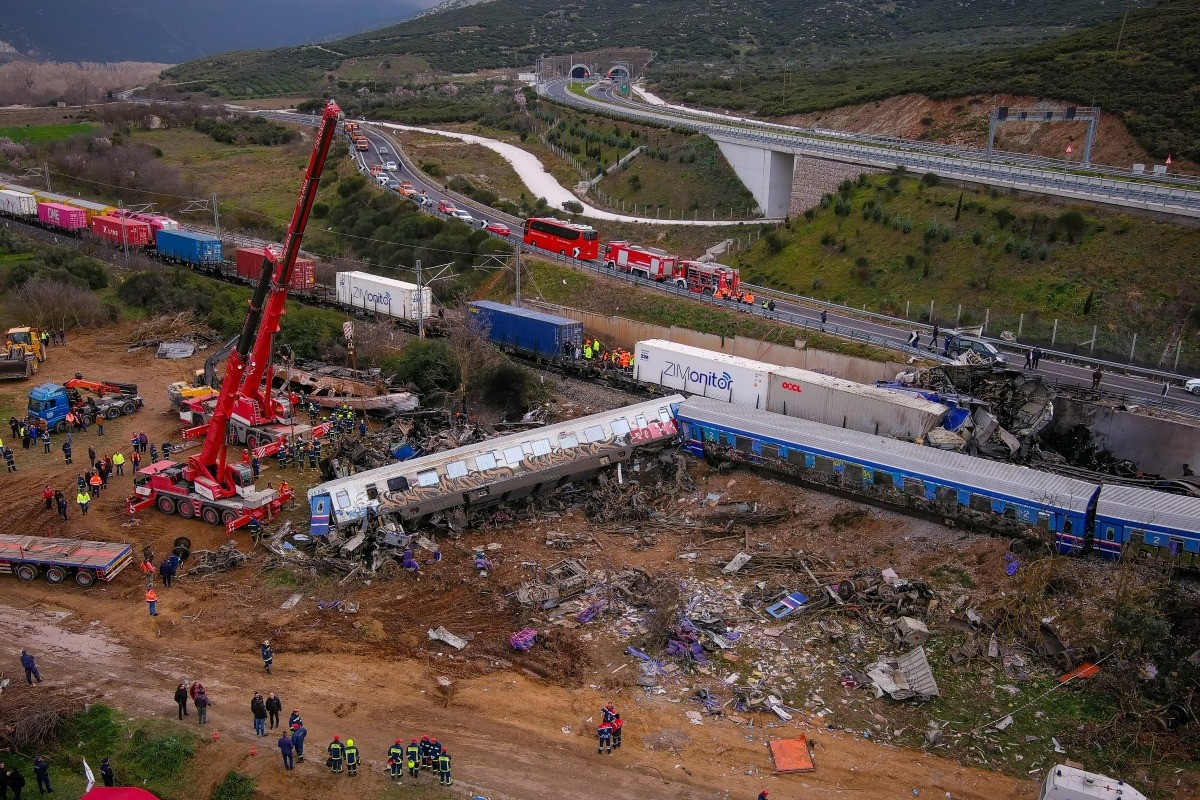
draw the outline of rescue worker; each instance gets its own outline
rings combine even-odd
[[[432,765],[436,768],[439,758],[443,751],[443,747],[439,742],[436,737],[431,739],[429,747]]]
[[[155,591],[152,585],[146,589],[145,595],[145,599],[148,605],[149,615],[153,617],[158,615],[156,608],[156,604],[158,599]]]
[[[123,469],[125,462],[125,458],[121,452],[118,452],[112,455],[112,462],[111,462],[115,469],[115,474],[119,476],[123,476]]]
[[[433,764],[430,747],[430,740],[428,735],[422,735],[419,745],[419,749],[421,768],[426,769],[432,769]]]
[[[301,722],[297,721],[290,726],[292,743],[295,751],[296,759],[299,763],[304,763],[304,744],[307,733],[307,729],[303,726]]]
[[[437,757],[437,768],[440,784],[447,786],[452,785],[451,770],[451,756],[448,751],[442,750]]]
[[[11,449],[7,447],[3,447],[0,451],[5,461],[7,468],[7,472],[14,472],[18,469],[15,464],[15,455]]]
[[[359,438],[365,438],[367,434],[368,430],[367,420],[365,414],[364,415],[359,422],[358,430],[359,430]]]
[[[43,430],[40,434],[40,439],[43,445],[44,454],[51,454],[51,438],[48,430]]]
[[[278,468],[281,470],[287,466],[288,457],[289,453],[289,449],[286,443],[281,443],[276,451],[277,463]]]
[[[604,722],[612,723],[616,715],[615,706],[610,702],[601,708],[601,715]]]
[[[597,727],[598,743],[598,754],[603,753],[607,748],[607,752],[611,754],[612,750],[612,738],[613,726],[612,722],[605,720]]]
[[[401,739],[396,739],[394,743],[387,751],[387,762],[389,766],[389,775],[394,780],[399,781],[403,776],[405,749],[402,743]]]
[[[260,521],[256,517],[251,517],[246,526],[248,531],[255,540],[261,535],[262,529]]]
[[[584,341],[583,354],[584,359],[590,361],[593,357],[593,349],[592,340],[589,338]]]
[[[261,469],[261,462],[258,455],[251,456],[252,479],[257,482]]]
[[[417,778],[419,774],[421,760],[420,747],[416,738],[413,738],[405,750],[406,764],[410,777]]]
[[[35,658],[25,650],[21,650],[20,661],[24,670],[26,679],[28,684],[33,684],[34,682],[41,683],[42,681],[40,674],[37,668]]]
[[[58,514],[65,520],[68,520],[68,502],[64,493],[60,490],[55,490],[55,500],[57,507]]]
[[[273,649],[270,644],[269,640],[264,640],[260,646],[260,651],[266,673],[271,675],[271,671],[273,659]]]
[[[136,473],[139,470],[141,461],[140,451],[134,450],[131,454],[130,460],[132,473]]]
[[[72,464],[72,443],[69,433],[68,438],[62,443],[61,448],[64,456],[65,464]]]
[[[335,735],[328,747],[329,759],[328,765],[331,771],[335,773],[340,773],[344,770],[342,764],[345,752],[345,745],[342,744],[339,736]]]
[[[352,777],[356,776],[359,760],[359,751],[353,739],[347,739],[345,749],[345,757],[348,777]]]
[[[50,485],[46,485],[43,491],[43,498],[45,510],[51,510],[55,495],[54,490]]]
[[[622,732],[623,722],[619,713],[615,714],[612,724],[613,728],[612,736],[613,738],[613,747],[618,750],[621,746],[622,740]]]
[[[292,729],[295,725],[303,725],[300,713],[298,708],[293,708],[288,721],[288,728]]]
[[[277,744],[281,752],[284,767],[285,771],[294,769],[294,745],[291,737],[286,732],[278,738]]]
[[[77,502],[79,503],[82,515],[86,516],[88,512],[91,498],[91,495],[85,491],[81,490],[77,494]]]
[[[33,763],[33,769],[39,794],[52,793],[49,776],[49,763],[44,755],[39,754],[35,756]]]
[[[91,495],[94,497],[98,497],[101,492],[102,480],[99,474],[93,470],[88,481],[90,487]]]
[[[159,566],[159,570],[163,583],[164,587],[168,588],[172,586],[174,577],[177,571],[176,564],[169,556]]]
[[[310,439],[307,445],[305,454],[307,457],[310,469],[316,469],[318,464],[318,456],[317,458],[318,449],[317,440],[314,438]]]

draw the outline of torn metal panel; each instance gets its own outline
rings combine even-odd
[[[430,640],[443,642],[458,650],[462,650],[468,645],[466,640],[451,633],[443,625],[437,628],[428,630],[428,636]]]
[[[940,696],[940,692],[933,674],[923,647],[918,647],[899,658],[898,662],[900,670],[904,675],[911,690],[918,696],[923,698],[936,697]]]
[[[157,349],[156,358],[173,359],[182,359],[190,357],[195,353],[196,346],[194,342],[160,342]]]

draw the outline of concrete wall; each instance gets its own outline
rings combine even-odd
[[[878,169],[802,155],[796,155],[790,210],[793,215],[817,206],[823,194],[835,192],[842,182],[848,179],[853,180],[861,174],[874,174],[883,171]]]
[[[802,368],[862,383],[870,383],[876,380],[891,380],[907,366],[899,362],[881,362],[808,348],[804,340],[786,340],[774,343],[743,337],[722,337],[675,326],[667,327],[535,301],[524,301],[523,306],[580,321],[584,324],[585,336],[598,337],[608,346],[616,345],[631,348],[638,340],[661,339],[778,365]]]
[[[772,219],[787,217],[791,205],[792,185],[794,170],[794,158],[791,152],[780,152],[760,147],[746,145],[713,137],[732,168],[755,198],[765,217]]]
[[[1101,407],[1091,403],[1059,397],[1054,400],[1055,420],[1055,431],[1065,431],[1082,424],[1089,428],[1098,444],[1120,458],[1132,460],[1144,471],[1156,473],[1169,477],[1182,476],[1182,465],[1188,463],[1195,471],[1200,465],[1200,427],[1175,421]]]

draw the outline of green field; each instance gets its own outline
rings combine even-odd
[[[0,138],[6,138],[18,143],[23,143],[27,142],[34,145],[55,141],[81,135],[89,135],[98,130],[98,126],[86,123],[17,126],[11,127],[0,127]]]

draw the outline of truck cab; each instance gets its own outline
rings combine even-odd
[[[45,383],[30,390],[27,410],[29,421],[44,420],[51,431],[58,432],[65,432],[68,426],[66,417],[73,407],[68,390],[59,384]],[[90,425],[94,420],[95,413],[86,408],[81,410]]]

